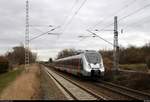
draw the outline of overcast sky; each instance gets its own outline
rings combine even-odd
[[[114,16],[118,16],[118,19],[120,19],[135,12],[134,14],[118,22],[119,40],[119,45],[126,47],[130,45],[141,46],[150,41],[150,0],[29,0],[29,11],[30,25],[34,25],[30,27],[30,39],[49,30],[58,26],[62,26],[51,33],[57,33],[61,34],[60,36],[50,35],[47,34],[31,41],[30,47],[33,51],[38,53],[39,60],[48,60],[49,57],[55,58],[59,51],[66,48],[72,48],[85,50],[86,49],[91,49],[95,50],[104,49],[112,49],[113,47],[106,42],[98,38],[94,38],[90,37],[85,39],[78,38],[78,36],[83,35],[87,36],[91,34],[85,30],[89,29],[93,32],[95,28],[100,30],[106,26],[105,30],[113,30],[113,25],[111,25],[113,22]],[[25,30],[25,0],[0,0],[0,54],[4,54],[8,51],[11,51],[12,47],[19,45],[24,42]],[[113,43],[113,31],[100,31],[96,33],[105,39]],[[136,11],[144,6],[145,8],[136,13]],[[121,29],[123,29],[123,34],[120,33]],[[52,25],[54,27],[48,27],[48,25]],[[79,7],[81,9],[78,11]],[[107,25],[111,26],[106,27]]]

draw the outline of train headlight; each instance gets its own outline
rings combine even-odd
[[[96,64],[91,63],[91,65],[90,63],[91,68],[99,68],[99,64],[98,63]]]

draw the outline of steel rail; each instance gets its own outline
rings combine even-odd
[[[99,100],[105,100],[107,99],[101,96],[102,95],[97,94],[91,90],[84,87],[85,86],[80,85],[77,83],[61,75],[56,72],[55,71],[56,74],[68,81],[74,85],[78,87],[86,92]],[[68,91],[67,88],[66,88],[59,82],[58,81],[56,78],[53,79],[57,80],[58,83],[62,85],[61,86],[65,89],[66,92],[66,89],[68,93],[69,89]],[[74,97],[75,97],[71,92],[69,92],[70,95]],[[74,98],[76,100],[78,99],[76,98],[76,99]],[[48,71],[47,72],[50,74]],[[53,72],[54,72],[54,71],[53,70]],[[54,76],[53,75],[53,77],[54,77]]]
[[[45,70],[48,74],[50,78],[51,76],[57,83],[58,84],[72,97],[70,98],[73,98],[74,100],[78,100],[71,92],[58,81],[51,73]]]
[[[104,88],[106,88],[111,91],[124,95],[133,99],[140,100],[146,99],[150,99],[150,94],[139,91],[125,87],[118,85],[117,85],[113,83],[108,82],[100,80],[99,82],[101,83],[99,83],[95,84]]]
[[[98,83],[96,82],[92,84],[95,85],[99,87],[101,87],[105,89],[110,91],[111,92],[124,96],[130,99],[137,100],[150,99],[150,94],[148,93],[143,92],[132,89],[118,85],[117,85],[113,83],[108,82],[101,80],[99,80]],[[99,99],[105,100],[108,98],[105,98],[95,93],[91,90],[88,89],[81,85],[80,85],[77,83],[68,78],[67,78],[60,74],[56,72],[54,73],[56,73],[60,76],[62,77],[73,84],[86,91],[92,95],[98,98]]]

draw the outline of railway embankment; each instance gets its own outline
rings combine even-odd
[[[44,100],[67,100],[67,99],[63,93],[62,92],[57,86],[54,82],[43,69],[43,66],[42,65],[40,66],[41,70],[40,82],[41,84],[41,99]]]
[[[135,100],[139,99],[141,100],[145,99],[149,99],[150,98],[150,94],[147,94],[147,93],[135,90],[115,84],[106,82],[107,81],[97,80],[98,81],[94,80],[85,80],[81,78],[73,76],[74,75],[67,74],[64,72],[60,72],[60,71],[58,72],[57,70],[53,70],[53,68],[52,67],[48,67],[44,69],[46,69],[49,68],[60,76],[69,81],[72,83],[76,83],[77,85],[78,87],[78,85],[82,88],[88,89],[88,93],[92,93],[92,95],[95,94],[93,95],[99,98],[97,99],[101,99],[101,98],[105,100],[105,99],[108,100],[130,100],[137,99]],[[60,80],[62,81],[57,81],[60,83],[65,87],[66,85],[64,84],[67,82],[61,80],[63,78],[59,78],[54,75],[54,79],[56,78],[56,80]],[[80,92],[79,90],[76,92],[68,91],[74,94],[72,95],[80,99],[81,98],[77,97],[79,95],[74,95]],[[67,86],[66,89],[67,90],[71,90],[68,88],[73,88],[73,86]],[[50,77],[51,75],[51,73],[53,77],[53,74],[51,72],[47,71],[47,72],[50,73]],[[50,66],[52,65],[47,65]],[[64,83],[62,82],[66,82]],[[68,85],[70,84],[66,84]],[[84,88],[83,87],[84,85]]]
[[[15,68],[15,70],[12,70],[8,72],[2,73],[0,75],[0,95],[1,93],[1,92],[15,80],[18,76],[22,73],[23,69],[20,65],[19,67]]]
[[[34,64],[32,65],[30,65],[29,70],[28,72],[23,71],[20,75],[16,77],[16,79],[12,82],[1,92],[0,97],[1,100],[27,100],[36,99],[40,99],[41,92],[39,91],[41,90],[40,85],[40,70],[38,66],[39,65]],[[4,78],[3,81],[6,81]]]
[[[90,90],[84,86],[80,83],[77,82],[72,79],[74,77],[66,77],[67,74],[59,74],[61,73],[54,70],[51,67],[47,68],[49,67],[44,67],[43,69],[48,76],[50,76],[48,77],[52,79],[55,84],[61,91],[63,95],[66,95],[64,96],[68,99],[66,100],[100,100],[107,99],[102,96],[94,92],[92,91],[94,90]]]
[[[67,99],[60,89],[57,86],[54,82],[42,69],[43,69],[42,66],[41,66],[37,64],[33,64],[29,66],[29,70],[27,73],[24,68],[19,69],[19,68],[11,72],[6,73],[2,75],[0,75],[0,100],[67,100]]]
[[[72,99],[88,99],[88,98],[92,100],[99,99],[130,99],[134,98],[130,96],[133,96],[137,97],[139,95],[143,100],[143,96],[139,94],[125,90],[115,86],[111,86],[108,84],[104,82],[92,82],[87,80],[79,79],[78,77],[74,77],[69,74],[64,74],[60,72],[59,73],[55,72],[55,71],[52,66],[47,68],[42,65],[34,64],[32,64],[29,69],[29,72],[22,71],[8,86],[3,89],[0,95],[0,99],[13,100],[38,100],[36,99],[45,100],[66,100],[70,99],[67,97],[72,97]],[[119,85],[123,86],[137,90],[144,91],[148,93],[149,91],[149,74],[133,73],[132,74],[128,72],[121,72],[121,71],[112,75],[114,76],[109,79],[110,78],[104,78],[109,82],[115,83],[115,85]],[[124,91],[124,93],[120,92]],[[18,70],[13,70],[16,71]]]
[[[149,93],[150,93],[150,83],[149,85],[150,81],[150,74],[148,73],[142,72],[132,71],[120,70],[116,73],[107,72],[106,77],[105,75],[105,80],[116,84],[130,88],[137,90],[142,91]]]

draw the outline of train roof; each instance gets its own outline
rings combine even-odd
[[[81,54],[77,55],[75,55],[63,58],[53,61],[55,62],[59,61],[64,60],[75,58],[81,58]]]
[[[63,58],[53,61],[55,62],[59,61],[64,60],[75,58],[81,58],[82,55],[86,53],[97,53],[97,51],[93,50],[87,50],[83,51],[79,51],[77,55],[75,55]]]

